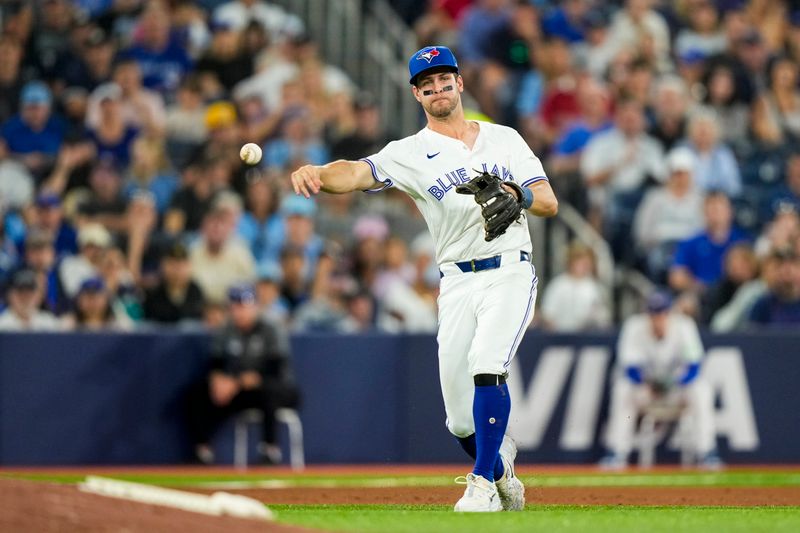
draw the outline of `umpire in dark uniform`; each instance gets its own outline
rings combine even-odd
[[[257,303],[253,285],[236,285],[228,291],[229,310],[227,323],[213,338],[209,373],[207,378],[193,388],[189,395],[188,410],[188,421],[190,433],[194,441],[196,459],[205,464],[214,463],[214,455],[210,443],[213,433],[224,420],[234,414],[247,409],[256,408],[264,412],[262,440],[259,449],[265,463],[274,463],[280,461],[280,450],[276,443],[275,410],[281,407],[296,407],[299,402],[299,395],[291,367],[289,342],[283,326],[262,314]]]

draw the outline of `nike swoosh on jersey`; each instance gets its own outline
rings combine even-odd
[[[428,159],[431,159],[437,156],[441,152],[437,152],[433,154],[426,154],[426,155]]]

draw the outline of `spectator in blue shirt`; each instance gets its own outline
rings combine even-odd
[[[713,111],[703,110],[696,112],[690,117],[688,127],[688,141],[687,146],[694,152],[697,162],[694,171],[695,184],[703,191],[714,190],[721,190],[731,197],[737,197],[741,193],[742,183],[739,167],[732,150],[725,143],[721,141],[719,120]]]
[[[497,57],[492,37],[510,26],[512,12],[507,2],[500,0],[478,0],[472,6],[468,8],[462,20],[459,44],[459,58],[465,65],[478,64]]]
[[[55,159],[61,146],[65,131],[64,122],[52,114],[52,96],[48,87],[43,82],[35,81],[24,85],[20,99],[21,111],[4,124],[0,133],[0,147],[0,154],[6,149],[11,155],[19,158],[35,176],[41,177]]]
[[[751,324],[766,325],[795,326],[800,325],[800,257],[792,249],[775,253],[778,263],[775,281],[766,294],[756,301],[750,312],[750,320]]]
[[[594,135],[612,128],[614,124],[610,117],[610,110],[611,98],[606,87],[590,77],[580,81],[577,95],[580,112],[580,119],[566,128],[553,147],[553,157],[550,170],[557,173],[578,172],[580,164],[580,154]]]
[[[126,168],[130,162],[132,144],[139,133],[139,129],[126,123],[122,106],[122,89],[115,83],[111,82],[103,85],[96,90],[94,94],[100,102],[99,106],[100,110],[98,124],[89,130],[89,139],[95,144],[98,158],[112,159],[120,168]]]
[[[173,93],[178,87],[183,77],[192,68],[192,62],[185,48],[171,32],[169,12],[158,2],[150,2],[140,19],[138,28],[134,31],[135,39],[135,44],[121,53],[122,57],[135,59],[140,65],[143,75],[143,83],[145,87],[159,91],[163,94]]]
[[[508,55],[508,37],[516,33],[513,24],[515,16],[521,7],[512,7],[506,0],[476,0],[466,11],[462,20],[458,45],[460,72],[469,86],[483,113],[495,119],[500,116],[501,106],[501,91],[508,88],[508,71],[503,63]]]
[[[772,219],[781,207],[788,205],[794,207],[795,211],[800,212],[800,148],[789,155],[786,161],[784,183],[777,187],[768,199],[767,204],[762,211],[762,218],[764,221]]]
[[[63,289],[58,273],[59,261],[56,255],[53,237],[51,233],[43,229],[35,229],[28,232],[25,239],[23,268],[36,272],[39,278],[43,296],[40,310],[48,311],[57,316],[69,310],[71,303]]]
[[[246,194],[246,210],[238,221],[237,234],[247,242],[254,257],[259,265],[274,264],[278,262],[281,248],[284,242],[285,226],[283,217],[278,211],[278,192],[275,186],[263,175],[249,181]]]
[[[324,241],[315,231],[314,217],[318,208],[314,200],[290,194],[281,201],[280,213],[283,218],[285,227],[284,238],[280,244],[279,253],[283,254],[284,250],[288,248],[294,249],[302,252],[304,256],[304,275],[307,280],[311,280],[314,276],[320,256],[324,249]],[[269,258],[273,262],[277,262],[281,259],[277,258]]]
[[[308,112],[303,108],[299,108],[286,113],[283,122],[281,137],[267,143],[264,147],[264,157],[269,167],[284,170],[292,168],[299,163],[304,164],[321,165],[330,161],[330,157],[327,149],[320,138],[310,130]]]
[[[570,43],[582,42],[584,39],[582,22],[591,4],[586,0],[565,0],[561,5],[552,9],[542,20],[542,28],[546,36],[558,37],[565,40]]]
[[[180,184],[179,178],[169,165],[162,139],[151,136],[139,136],[134,140],[131,148],[132,160],[127,170],[126,180],[123,188],[125,197],[130,198],[142,190],[152,193],[156,208],[159,214],[164,214]]]
[[[689,291],[698,293],[719,280],[722,274],[724,256],[729,248],[734,244],[748,239],[747,235],[733,226],[733,210],[728,196],[721,191],[713,191],[706,196],[704,203],[705,231],[679,243],[675,255],[669,275],[670,286],[678,292]]]
[[[30,230],[40,229],[53,236],[56,258],[60,260],[65,256],[74,255],[78,253],[77,235],[76,231],[64,217],[64,212],[60,197],[55,193],[43,192],[36,198],[34,216],[35,223]]]

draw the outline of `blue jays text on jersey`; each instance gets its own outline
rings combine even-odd
[[[471,178],[468,174],[466,169],[462,167],[445,174],[444,178],[438,178],[434,181],[438,184],[430,186],[427,190],[437,201],[441,201],[448,192],[459,184],[468,182]],[[482,170],[501,177],[505,181],[513,178],[511,171],[502,165],[499,167],[496,163],[489,171],[487,163],[481,163]]]

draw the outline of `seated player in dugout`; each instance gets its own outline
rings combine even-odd
[[[215,432],[226,419],[242,411],[255,408],[263,412],[262,438],[259,446],[262,462],[272,465],[281,461],[281,455],[276,434],[275,410],[282,407],[296,407],[299,402],[299,393],[291,367],[289,340],[281,323],[261,313],[257,302],[255,288],[248,284],[232,286],[228,292],[227,321],[213,339],[211,352],[209,373],[189,391],[187,402],[188,428],[194,444],[195,461],[211,465],[215,460],[211,442]]]
[[[511,404],[506,381],[509,365],[533,316],[538,281],[531,261],[532,247],[526,213],[549,218],[557,213],[558,203],[539,159],[515,130],[501,125],[465,119],[461,96],[465,86],[453,53],[445,46],[430,46],[417,51],[409,60],[411,92],[426,113],[427,125],[416,134],[387,144],[381,151],[357,161],[337,161],[321,166],[305,165],[290,175],[294,193],[308,197],[321,192],[340,194],[356,191],[375,192],[394,187],[411,196],[422,214],[434,239],[440,275],[438,357],[447,428],[475,461],[472,471],[459,481],[467,485],[463,497],[455,504],[455,511],[489,512],[524,508],[524,486],[514,474],[513,464],[517,451],[513,440],[506,435]]]

